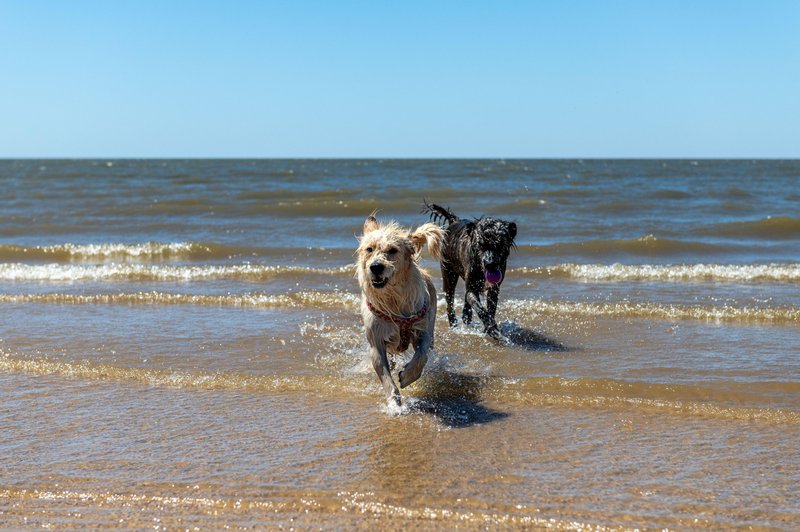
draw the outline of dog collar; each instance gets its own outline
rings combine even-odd
[[[409,346],[411,339],[411,333],[414,325],[426,316],[428,309],[427,303],[423,304],[422,309],[412,316],[407,318],[401,317],[393,317],[383,312],[376,308],[367,300],[365,300],[370,311],[377,317],[381,319],[395,324],[399,327],[400,339],[399,351],[404,352]]]

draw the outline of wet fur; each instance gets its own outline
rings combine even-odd
[[[445,240],[442,246],[441,271],[447,307],[448,320],[452,328],[458,324],[453,305],[455,291],[459,278],[464,279],[466,288],[462,318],[465,324],[470,324],[474,310],[483,324],[485,332],[497,340],[503,339],[495,319],[500,286],[505,278],[508,254],[515,246],[514,239],[518,230],[515,223],[488,217],[473,219],[460,219],[447,208],[425,202],[423,213],[428,213],[432,220],[446,226]],[[496,284],[486,283],[486,273],[487,265],[503,274],[501,281]],[[486,291],[486,301],[485,306],[481,298]]]
[[[415,315],[426,304],[428,309],[426,315],[413,325],[411,343],[414,349],[413,357],[398,374],[400,387],[404,388],[418,379],[427,361],[429,350],[432,346],[436,313],[436,291],[429,274],[419,267],[418,262],[422,247],[427,243],[430,254],[438,260],[444,232],[437,224],[427,223],[410,233],[393,222],[381,224],[371,215],[366,219],[356,254],[357,277],[362,293],[361,312],[367,338],[370,345],[373,366],[383,386],[387,398],[394,400],[397,405],[401,403],[399,390],[392,379],[388,354],[398,353],[401,341],[398,324],[379,318],[367,307],[367,301],[380,311],[390,316],[403,318]]]

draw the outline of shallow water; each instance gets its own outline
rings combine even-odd
[[[197,527],[342,528],[754,528],[796,530],[800,525],[800,231],[800,163],[791,161],[61,161],[0,161],[0,523],[3,528]],[[360,322],[352,253],[364,218],[375,209],[407,226],[420,225],[422,198],[443,203],[464,217],[488,214],[517,221],[519,232],[497,313],[510,344],[500,346],[469,326],[450,330],[439,300],[435,351],[421,380],[403,391],[404,405],[399,411],[385,405]],[[440,286],[438,266],[427,257],[422,261]]]

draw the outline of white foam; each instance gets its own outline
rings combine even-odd
[[[511,273],[519,273],[524,275],[549,276],[565,275],[576,279],[592,281],[665,281],[674,282],[697,281],[756,282],[789,282],[800,281],[800,264],[752,264],[746,265],[726,264],[638,265],[625,265],[617,263],[611,265],[593,264],[564,264],[555,266],[530,268],[526,267],[512,269]]]
[[[394,399],[391,398],[387,399],[382,409],[384,413],[392,417],[406,416],[418,412],[420,408],[424,406],[425,402],[419,399],[412,397],[403,397],[400,405],[397,404]]]
[[[272,277],[283,274],[311,274],[334,275],[351,271],[350,265],[337,268],[313,268],[294,266],[255,265],[249,264],[214,266],[209,265],[199,266],[182,266],[135,264],[76,265],[64,264],[34,264],[10,263],[0,265],[0,280],[15,281],[54,281],[58,282],[97,281],[187,281],[217,279],[235,279],[258,280]]]
[[[189,253],[197,249],[208,251],[208,248],[189,242],[180,242],[168,243],[148,242],[140,244],[123,244],[119,243],[99,244],[66,244],[58,246],[45,246],[40,249],[46,252],[53,252],[66,251],[76,258],[96,258],[129,257],[135,258],[175,254]]]
[[[727,305],[718,307],[706,306],[664,305],[653,303],[610,302],[606,303],[552,301],[538,300],[508,300],[500,304],[506,309],[529,316],[531,312],[539,314],[586,317],[601,316],[615,318],[641,318],[648,319],[716,321],[746,322],[766,322],[800,324],[800,307],[754,307],[750,306],[736,307]]]
[[[409,409],[407,404],[398,405],[393,398],[387,399],[383,409],[384,413],[392,417],[396,417],[408,414],[409,413]]]

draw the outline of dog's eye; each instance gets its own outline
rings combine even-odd
[[[366,250],[367,253],[371,253],[373,252],[373,248],[371,247],[367,247]]]
[[[397,253],[398,249],[396,248],[391,248],[386,252],[391,255]]]

